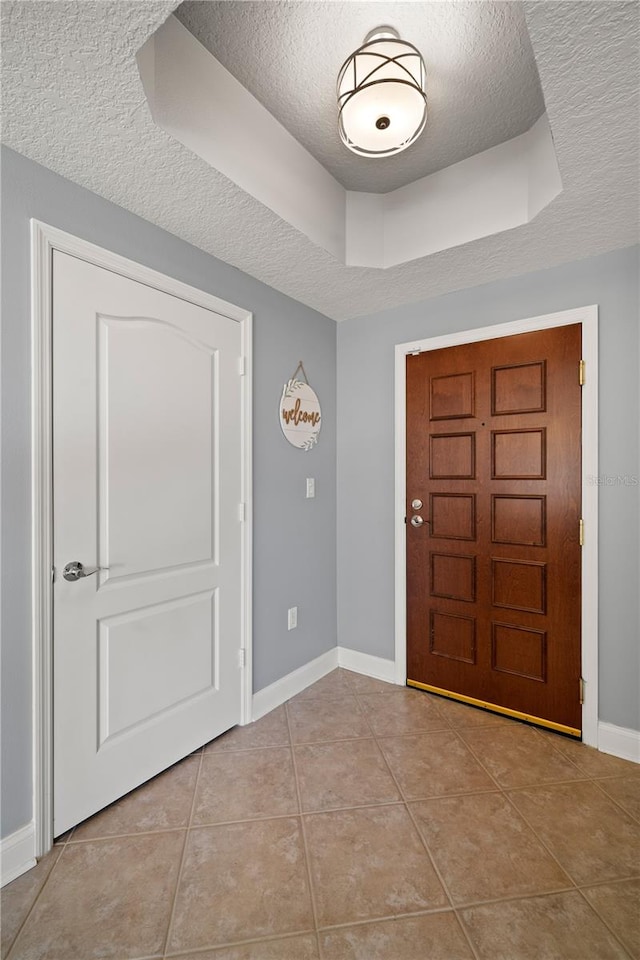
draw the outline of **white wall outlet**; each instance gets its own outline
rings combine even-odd
[[[297,627],[297,622],[298,610],[297,605],[293,607],[288,609],[288,630],[291,630]]]
[[[306,498],[315,498],[315,478],[311,478],[307,477],[306,480]]]

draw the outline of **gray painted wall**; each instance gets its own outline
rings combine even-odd
[[[338,641],[342,645],[384,658],[394,657],[394,344],[499,323],[596,303],[600,309],[600,475],[639,477],[639,347],[638,248],[634,247],[561,267],[461,291],[413,305],[344,322],[338,326]],[[599,489],[600,583],[600,697],[599,712],[601,720],[640,730],[639,593],[639,487],[616,484]]]
[[[35,217],[254,312],[254,688],[258,690],[336,645],[335,551],[336,547],[335,436],[336,406],[336,327],[335,322],[6,148],[2,149],[2,706],[2,837],[31,820],[31,740],[30,513],[30,281],[29,218]],[[293,449],[281,434],[277,412],[281,389],[301,358],[322,403],[323,424],[319,446],[307,453]],[[299,627],[290,633],[286,628],[286,608],[299,605]],[[316,500],[304,500],[305,476],[316,477]]]

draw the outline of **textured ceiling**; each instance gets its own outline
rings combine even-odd
[[[521,134],[531,127],[544,111],[544,100],[520,2],[390,3],[368,2],[290,2],[286,0],[227,0],[208,2],[183,2],[175,14],[194,35],[346,189],[386,193]],[[389,24],[424,53],[428,80],[428,123],[417,143],[396,157],[372,159],[354,156],[340,141],[337,130],[336,78],[343,61],[362,43],[367,32],[381,24]]]
[[[154,125],[149,113],[134,59],[138,49],[177,5],[171,0],[92,2],[1,2],[2,25],[2,140],[10,147],[335,319],[344,319],[601,253],[638,241],[639,36],[637,3],[534,2],[523,5],[563,180],[563,194],[528,225],[385,270],[344,266]]]

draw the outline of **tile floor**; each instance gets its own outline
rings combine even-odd
[[[180,957],[184,960],[613,960],[640,956],[640,768],[563,738],[436,697],[337,670],[255,724],[234,729],[73,830],[34,868],[2,891],[2,957],[11,960],[82,960]]]

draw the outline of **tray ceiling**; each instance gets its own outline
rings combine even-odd
[[[337,320],[368,314],[471,286],[537,270],[630,245],[638,240],[639,48],[638,7],[636,2],[531,2],[522,5],[557,154],[564,191],[529,224],[387,269],[346,266],[153,124],[136,63],[136,53],[178,5],[170,0],[99,0],[92,2],[2,2],[2,140],[11,148]],[[427,13],[433,4],[414,3]],[[388,20],[394,3],[384,5]],[[283,42],[281,58],[286,59],[288,46]]]
[[[521,3],[510,2],[434,2],[430,3],[326,2],[287,2],[283,0],[225,0],[181,3],[175,14],[192,33],[346,189],[386,193],[526,132],[544,111],[544,101]],[[427,71],[428,123],[417,143],[396,157],[374,159],[355,156],[341,143],[337,132],[336,77],[343,62],[363,41],[366,34],[381,23],[392,25],[424,54]]]

